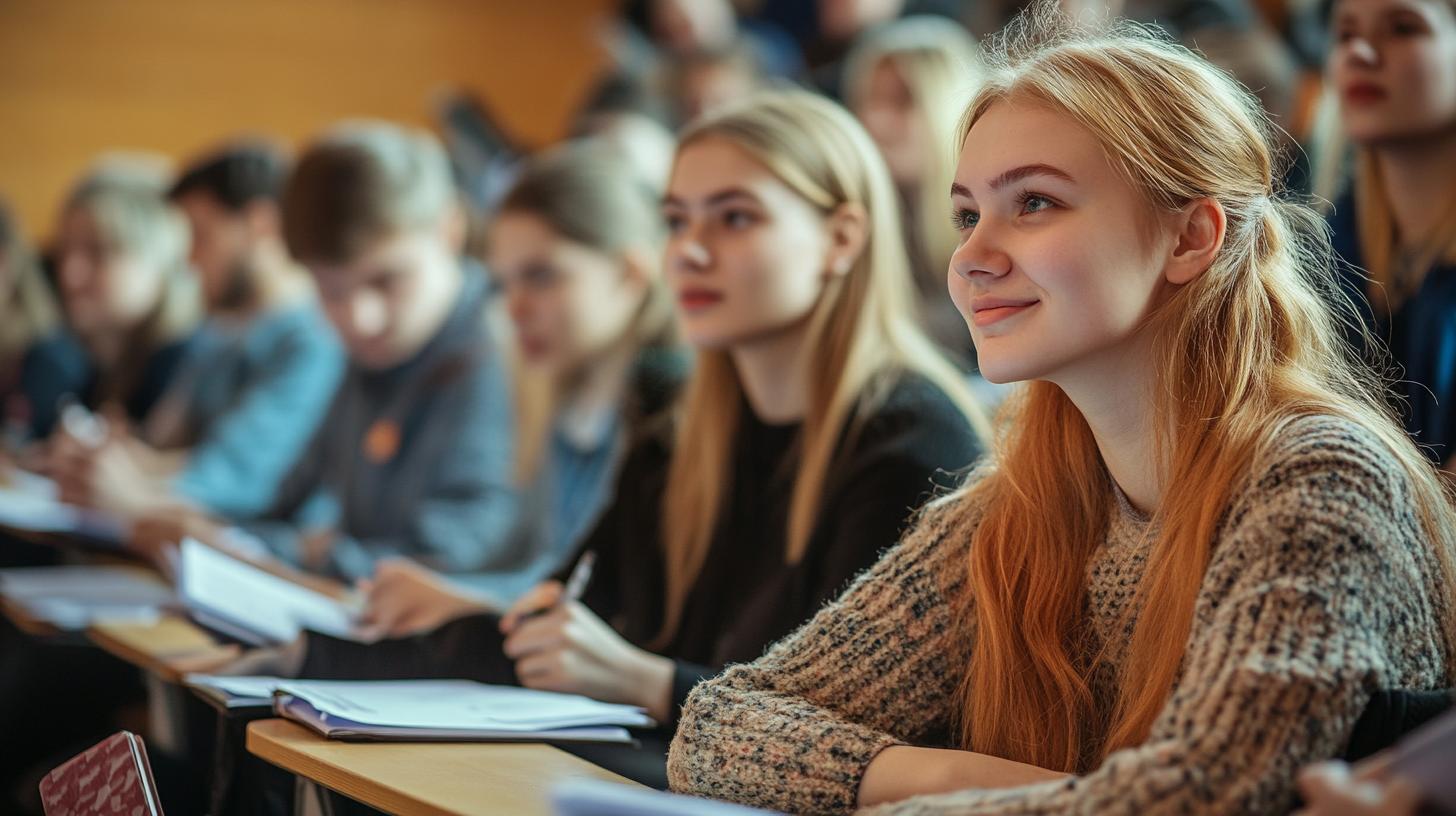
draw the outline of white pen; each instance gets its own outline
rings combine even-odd
[[[580,600],[590,580],[594,567],[596,555],[594,551],[588,549],[580,557],[568,579],[565,589],[565,596],[568,601],[576,602]]]
[[[585,590],[593,572],[596,555],[594,551],[588,550],[581,555],[568,578],[564,592],[562,602],[568,602],[579,601]],[[548,613],[556,606],[552,605],[538,608],[522,614],[520,620],[528,620]]]
[[[94,414],[77,402],[70,401],[61,409],[60,420],[61,424],[66,433],[88,448],[96,448],[105,443],[108,434],[108,430],[105,419]]]

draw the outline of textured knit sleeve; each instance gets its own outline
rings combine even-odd
[[[669,756],[668,777],[674,790],[738,801],[796,813],[846,812],[855,805],[860,777],[871,759],[886,746],[917,739],[943,726],[960,671],[960,649],[950,642],[953,604],[962,582],[947,583],[966,551],[947,535],[948,500],[930,509],[906,539],[852,584],[846,594],[752,664],[732,666],[717,678],[697,686],[685,706]]]
[[[1184,663],[1174,691],[1143,745],[1113,753],[1097,770],[1081,778],[1022,788],[925,796],[871,810],[875,814],[1055,814],[1283,813],[1293,805],[1295,774],[1304,764],[1338,755],[1370,694],[1381,686],[1439,684],[1445,650],[1437,640],[1440,629],[1432,594],[1431,552],[1409,512],[1412,498],[1394,460],[1366,432],[1343,422],[1300,420],[1248,488],[1236,497],[1204,580]]]

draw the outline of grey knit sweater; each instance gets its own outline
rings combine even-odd
[[[1292,806],[1294,773],[1307,762],[1338,755],[1371,692],[1381,688],[1427,689],[1444,685],[1449,660],[1439,621],[1448,611],[1440,590],[1437,555],[1415,519],[1409,485],[1393,457],[1365,429],[1341,419],[1310,417],[1297,420],[1254,466],[1223,521],[1196,604],[1186,657],[1172,693],[1144,745],[1115,752],[1087,775],[1025,787],[923,796],[875,809],[875,814],[1278,813]],[[797,813],[843,813],[854,809],[860,779],[871,759],[887,745],[924,743],[951,724],[968,653],[965,635],[952,618],[965,590],[966,536],[947,534],[957,499],[931,507],[914,530],[835,602],[753,664],[735,666],[695,690],[685,708],[668,762],[673,789]],[[1153,530],[1123,501],[1088,569],[1088,615],[1112,668],[1125,659],[1126,632],[1120,627],[1142,574]],[[1105,700],[1114,694],[1109,671],[1095,674],[1093,691]]]

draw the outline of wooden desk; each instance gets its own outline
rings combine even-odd
[[[198,670],[192,667],[206,658],[235,655],[235,651],[222,646],[214,637],[183,617],[170,614],[154,624],[96,622],[87,629],[87,636],[104,650],[171,683],[178,683],[187,671]]]
[[[551,814],[548,792],[559,781],[584,778],[612,781],[635,786],[634,782],[550,746],[539,744],[437,743],[351,743],[326,740],[303,727],[277,718],[254,722],[247,728],[247,751],[271,763],[370,806],[390,813],[414,816],[474,816],[478,814]]]

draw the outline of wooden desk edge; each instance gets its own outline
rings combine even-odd
[[[201,646],[172,653],[159,654],[138,649],[131,644],[115,636],[111,630],[112,625],[105,622],[97,622],[88,627],[86,631],[88,638],[98,646],[114,656],[153,674],[170,683],[181,683],[185,672],[167,661],[168,657],[183,658],[196,658],[215,650],[221,651],[224,647],[215,644],[211,647]]]
[[[329,746],[332,750],[349,744],[326,740],[303,726],[283,719],[276,718],[254,721],[247,728],[246,747],[248,752],[284,769],[372,807],[388,812],[427,816],[461,816],[466,813],[495,811],[476,811],[473,806],[455,810],[447,803],[422,799],[415,794],[311,755],[305,742]],[[580,775],[615,781],[638,788],[638,783],[547,744],[529,743],[522,746],[549,753],[541,754],[547,765],[560,772],[563,763],[571,767],[569,773],[557,777],[558,781]],[[550,813],[550,806],[544,788],[541,799],[529,808],[530,812]],[[459,747],[479,747],[481,743],[461,743]],[[437,748],[451,745],[430,743]],[[385,743],[368,743],[372,746],[383,746]]]
[[[276,766],[370,806],[391,813],[407,813],[420,816],[458,816],[458,814],[440,808],[383,785],[367,786],[355,782],[355,777],[342,775],[336,768],[299,750],[277,735],[260,733],[258,727],[266,724],[271,728],[288,727],[310,736],[317,736],[302,726],[279,719],[268,719],[249,724],[246,735],[246,750]]]

